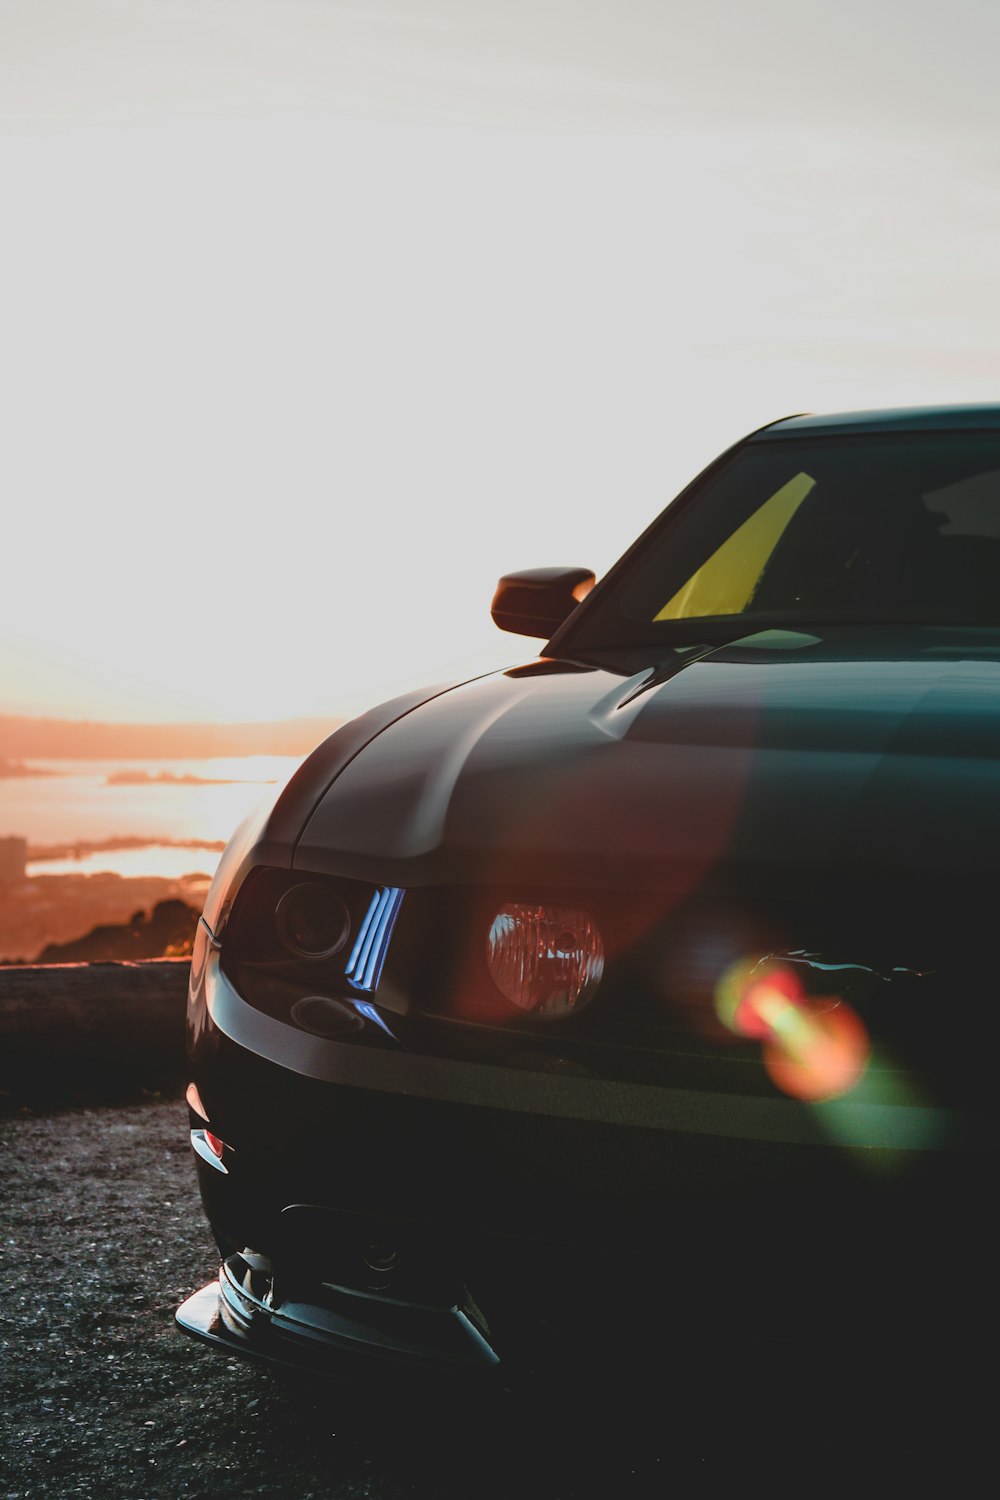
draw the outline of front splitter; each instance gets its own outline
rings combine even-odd
[[[217,1349],[273,1367],[352,1381],[370,1379],[378,1383],[416,1381],[499,1383],[499,1359],[492,1347],[459,1309],[428,1308],[360,1294],[343,1288],[327,1288],[322,1304],[297,1299],[275,1309],[241,1287],[230,1262],[220,1269],[220,1277],[190,1296],[175,1312],[180,1329]]]

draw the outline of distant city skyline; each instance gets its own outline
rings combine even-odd
[[[6,214],[0,257],[3,542],[0,587],[0,713],[124,722],[221,722],[347,716],[395,693],[524,661],[540,644],[501,635],[488,618],[495,579],[510,568],[566,563],[604,571],[692,474],[747,430],[797,411],[1000,399],[1000,195],[998,179],[1000,10],[981,1],[758,0],[666,0],[655,6],[590,0],[391,0],[374,8],[305,1],[0,0],[0,183]]]

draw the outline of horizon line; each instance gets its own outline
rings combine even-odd
[[[56,714],[35,714],[0,711],[0,722],[26,722],[34,724],[48,724],[69,725],[80,727],[98,725],[102,727],[154,729],[204,728],[251,729],[303,724],[342,722],[350,715],[346,713],[304,714],[268,719],[238,719],[218,718],[196,719],[169,719],[77,718]]]

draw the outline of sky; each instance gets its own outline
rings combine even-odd
[[[0,569],[0,713],[155,722],[348,715],[413,687],[489,671],[535,655],[538,643],[498,632],[488,613],[498,575],[516,567],[581,564],[601,574],[703,464],[755,426],[795,412],[1000,398],[1000,8],[986,0],[748,0],[0,0]]]

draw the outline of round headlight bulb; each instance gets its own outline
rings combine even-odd
[[[275,927],[281,945],[293,956],[312,960],[328,958],[340,950],[346,942],[350,932],[350,918],[346,905],[337,893],[329,887],[318,882],[303,882],[292,887],[281,896],[275,908]]]
[[[510,903],[501,908],[492,919],[487,942],[487,965],[493,982],[508,1001],[527,1013],[545,1019],[557,1019],[579,1011],[595,994],[604,971],[604,949],[600,933],[589,913],[579,908],[516,903]]]

